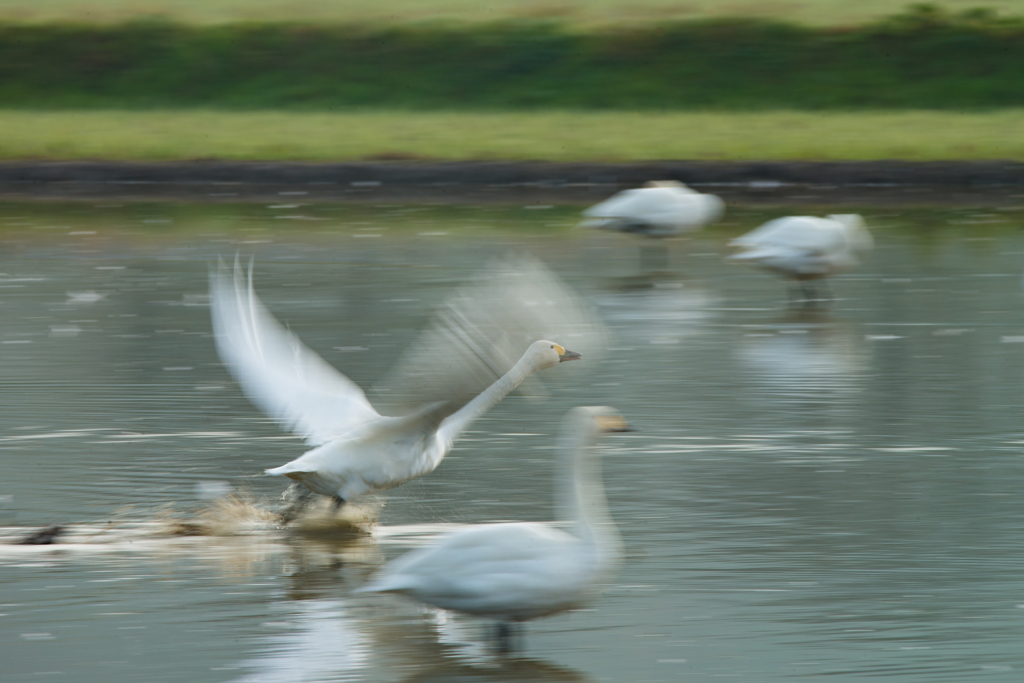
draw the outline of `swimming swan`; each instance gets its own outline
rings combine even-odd
[[[599,469],[597,443],[601,434],[630,430],[622,415],[608,407],[580,407],[569,412],[563,423],[561,470],[555,497],[561,519],[571,524],[566,532],[540,523],[482,524],[444,537],[432,546],[414,550],[388,564],[374,580],[357,591],[400,593],[443,609],[500,620],[505,625],[498,633],[507,638],[507,623],[547,616],[583,605],[610,579],[622,558],[622,541],[609,515]]]
[[[676,181],[650,181],[645,187],[627,190],[587,209],[582,213],[586,217],[581,226],[639,234],[651,237],[668,237],[694,231],[720,218],[725,210],[721,199],[714,195],[699,193]]]
[[[314,448],[289,464],[266,470],[267,474],[287,476],[313,492],[334,498],[337,506],[363,493],[390,488],[433,471],[465,429],[533,373],[582,356],[550,341],[535,341],[506,373],[462,407],[441,401],[419,406],[418,410],[399,417],[382,416],[372,407],[362,390],[281,326],[253,292],[251,268],[247,285],[237,261],[233,273],[222,263],[210,276],[212,321],[217,349],[223,362],[254,404],[292,431],[304,437]]]
[[[813,301],[809,281],[828,277],[857,263],[856,252],[873,248],[873,239],[858,214],[829,215],[824,218],[809,216],[792,216],[771,220],[752,231],[731,241],[729,245],[738,251],[728,258],[732,262],[748,264],[766,269],[797,281],[807,302]]]

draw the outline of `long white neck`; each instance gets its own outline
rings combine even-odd
[[[621,558],[622,552],[621,537],[609,513],[601,472],[599,458],[593,436],[570,432],[563,439],[560,472],[556,482],[556,502],[559,520],[572,523],[569,531],[585,542],[595,546],[600,564],[613,564]]]
[[[511,392],[517,388],[523,381],[536,372],[536,368],[533,362],[524,356],[504,375],[459,410],[447,417],[440,425],[438,429],[438,434],[445,442],[448,448],[465,431],[472,422],[484,414]]]

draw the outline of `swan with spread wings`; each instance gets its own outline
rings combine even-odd
[[[222,264],[210,274],[212,324],[220,358],[248,397],[261,410],[314,447],[300,457],[265,473],[286,476],[314,493],[333,498],[337,507],[361,494],[390,488],[433,471],[467,427],[533,374],[582,356],[553,341],[522,341],[544,327],[556,328],[587,345],[602,334],[587,312],[542,264],[531,259],[521,258],[491,269],[486,277],[452,297],[382,385],[379,392],[396,416],[381,415],[370,403],[362,389],[323,360],[276,320],[254,292],[251,267],[247,277],[237,262],[233,269]]]

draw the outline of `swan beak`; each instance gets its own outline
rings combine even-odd
[[[563,349],[564,353],[559,354],[559,362],[563,362],[567,361],[578,360],[582,358],[582,354],[581,353],[565,350]]]
[[[636,431],[621,415],[603,415],[596,418],[597,428],[604,433],[624,433]]]

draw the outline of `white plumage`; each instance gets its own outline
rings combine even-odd
[[[804,289],[805,298],[810,299],[806,281],[828,277],[857,263],[856,253],[873,248],[873,239],[858,214],[829,215],[824,218],[809,216],[792,216],[771,220],[748,233],[731,241],[729,245],[738,251],[729,257],[729,261],[756,266],[798,281]]]
[[[521,621],[558,613],[584,604],[609,580],[622,558],[621,540],[609,515],[596,459],[598,438],[604,433],[628,430],[624,418],[610,407],[575,408],[565,418],[561,459],[562,470],[556,499],[561,520],[571,523],[567,532],[539,523],[488,524],[453,533],[427,548],[415,549],[387,565],[378,577],[360,591],[401,593],[440,608],[506,621]]]
[[[676,181],[652,181],[642,188],[626,190],[585,210],[582,226],[638,234],[654,237],[667,237],[691,232],[719,219],[724,214],[724,204],[721,199],[714,195],[699,193]]]
[[[730,246],[739,250],[729,259],[736,262],[749,263],[797,279],[811,279],[825,277],[857,263],[855,252],[872,249],[873,241],[860,216],[855,214],[829,215],[824,218],[808,216],[792,216],[771,220],[752,231],[731,241]]]
[[[252,402],[314,448],[297,459],[266,473],[287,476],[314,492],[343,501],[367,492],[390,488],[434,470],[463,430],[533,373],[581,356],[553,342],[536,341],[511,368],[488,366],[491,373],[505,372],[470,401],[454,395],[451,401],[418,402],[418,409],[399,417],[382,416],[372,407],[362,390],[281,326],[253,292],[251,270],[247,284],[237,263],[233,272],[223,265],[211,274],[211,311],[216,343],[220,357]],[[465,366],[471,366],[480,359],[453,340],[447,340],[447,356],[437,353],[440,365],[458,375],[459,369],[449,356],[466,354]],[[487,334],[480,333],[476,341],[486,340]],[[463,390],[470,384],[459,382]]]

